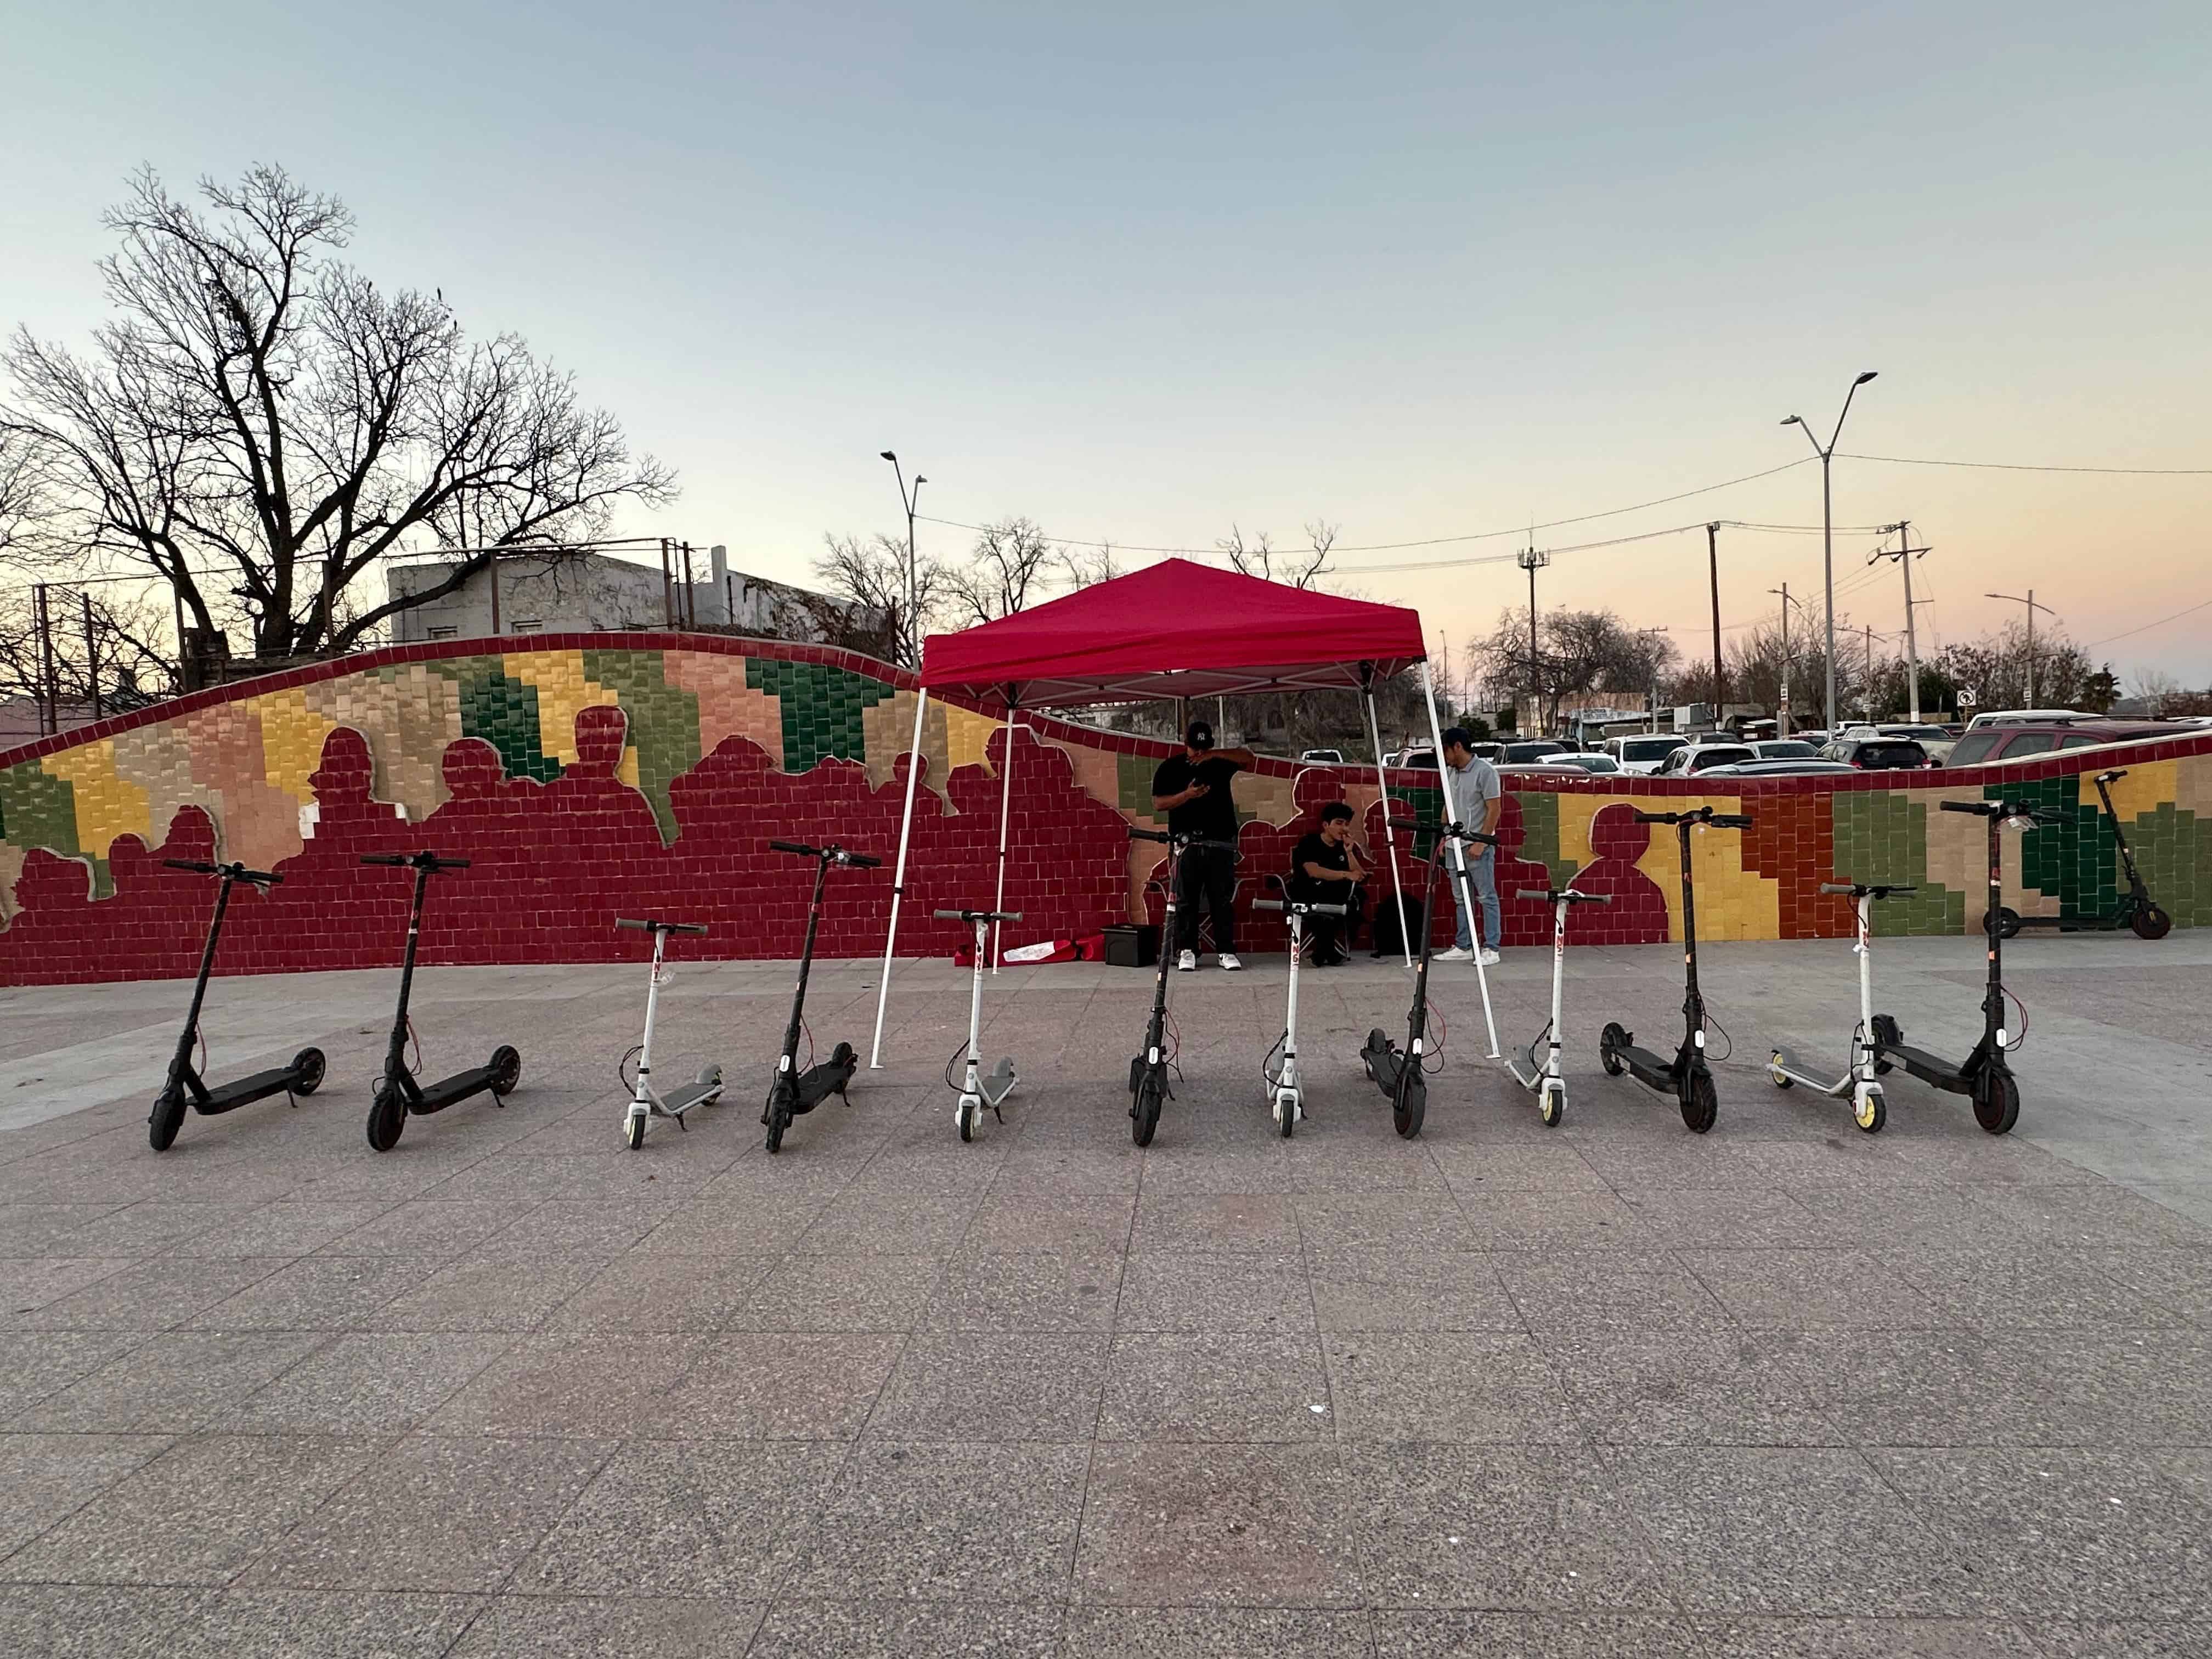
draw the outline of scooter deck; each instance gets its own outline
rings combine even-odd
[[[1956,1064],[1923,1049],[1904,1045],[1876,1045],[1875,1054],[1881,1059],[1905,1067],[1911,1074],[1936,1086],[1965,1093],[1971,1090],[1971,1081]]]
[[[683,1114],[696,1106],[714,1103],[723,1092],[724,1085],[719,1081],[709,1084],[690,1084],[678,1088],[664,1096],[659,1109],[661,1115],[680,1118]]]
[[[217,1115],[291,1089],[297,1075],[294,1067],[285,1066],[259,1072],[209,1091],[204,1103],[194,1101],[196,1109],[204,1115]]]
[[[1639,1046],[1631,1045],[1614,1047],[1613,1054],[1638,1081],[1657,1091],[1672,1095],[1678,1089],[1678,1078],[1674,1056],[1659,1054]]]
[[[490,1089],[495,1074],[489,1066],[472,1068],[428,1085],[418,1085],[420,1099],[410,1103],[410,1111],[417,1115],[433,1114]]]

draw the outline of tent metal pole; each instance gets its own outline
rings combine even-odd
[[[893,898],[879,981],[878,999],[869,1068],[882,1069],[881,1054],[893,959],[906,870],[927,699],[927,687],[918,689],[898,850],[894,875]]]
[[[1002,912],[1005,908],[1005,888],[1009,843],[1010,816],[1017,705],[1012,697],[1008,699],[1002,757],[1002,803],[997,856],[997,884],[993,910]],[[997,975],[1002,958],[1002,921],[993,921],[992,974]]]
[[[1477,944],[1474,962],[1489,1042],[1487,1059],[1500,1059],[1492,1006],[1480,951],[1487,942],[1480,938],[1480,912],[1467,867],[1465,843],[1453,837],[1449,842],[1455,868],[1454,878],[1469,913],[1471,935]],[[1456,807],[1445,769],[1443,735],[1437,708],[1432,677],[1425,658],[1421,665],[1423,688],[1434,744],[1434,756],[1444,795],[1446,823],[1452,822]]]
[[[1392,878],[1393,893],[1407,968],[1413,967],[1410,941],[1404,927],[1403,887],[1389,804],[1387,775],[1382,762],[1376,703],[1370,684],[1363,693],[1370,741],[1374,746],[1379,799]]]

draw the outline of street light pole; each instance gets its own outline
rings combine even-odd
[[[1826,720],[1832,734],[1836,727],[1836,658],[1831,462],[1841,430],[1857,388],[1876,378],[1878,371],[1865,371],[1857,375],[1848,392],[1828,443],[1823,447],[1801,416],[1793,414],[1780,423],[1802,427],[1822,464],[1823,495],[1824,575],[1826,595]]]
[[[1548,564],[1548,555],[1530,546],[1517,555],[1517,562],[1528,573],[1529,589],[1529,617],[1530,663],[1534,719],[1537,730],[1533,735],[1544,735],[1541,680],[1538,635],[1535,572]]]
[[[1725,687],[1723,665],[1720,611],[1717,576],[1717,522],[1707,523],[1711,598],[1715,716],[1717,722],[1724,716]]]
[[[880,452],[881,458],[892,463],[908,526],[905,601],[907,630],[909,637],[909,653],[915,660],[908,665],[919,667],[920,635],[919,631],[917,564],[915,549],[915,517],[920,487],[927,482],[926,477],[917,474],[910,490],[904,481],[898,459],[893,450]]]
[[[2035,666],[2033,627],[2034,614],[2039,609],[2056,618],[2058,614],[2050,607],[2039,605],[2034,599],[2033,587],[2027,589],[2025,597],[1986,592],[1985,597],[2014,603],[2022,603],[2027,608],[2027,637],[2026,707],[2032,709],[2035,706],[2033,678]]]
[[[1778,593],[1783,600],[1781,616],[1782,631],[1781,635],[1782,659],[1778,717],[1778,737],[1786,738],[1790,735],[1790,659],[1789,647],[1790,608],[1792,601],[1785,581],[1779,588],[1768,590],[1769,593]]]

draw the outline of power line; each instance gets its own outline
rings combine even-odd
[[[2160,627],[2200,611],[2212,607],[2212,599],[2208,599],[2180,611],[2130,629],[2091,642],[2081,648],[2087,650]]]
[[[1844,454],[1843,459],[1881,463],[1925,466],[2057,473],[2102,474],[2135,476],[2212,476],[2212,468],[2140,468],[1995,463],[1913,458],[1882,457],[1861,454]]]

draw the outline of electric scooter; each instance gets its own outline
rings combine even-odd
[[[1443,863],[1444,842],[1497,844],[1495,836],[1452,824],[1443,826],[1430,859],[1420,913],[1421,946],[1417,966],[1405,1048],[1397,1048],[1381,1028],[1372,1028],[1360,1054],[1366,1074],[1391,1102],[1394,1126],[1401,1137],[1410,1139],[1420,1133],[1425,1109],[1425,1026],[1429,1006],[1426,994],[1432,952],[1436,882]],[[1392,820],[1392,828],[1417,833],[1420,826],[1408,820]],[[1486,981],[1483,983],[1487,1013]]]
[[[2100,914],[2066,917],[2024,916],[2008,907],[1998,906],[1994,914],[2003,938],[2012,938],[2024,927],[2048,927],[2069,931],[2114,931],[2125,927],[2147,941],[2162,939],[2171,931],[2172,917],[2153,901],[2140,874],[2109,793],[2109,785],[2127,775],[2124,769],[2113,769],[2094,775],[2094,781],[2112,827],[2118,856],[2126,878],[2128,890],[2112,910]]]
[[[1905,1045],[1899,1022],[1890,1014],[1873,1014],[1869,1026],[1874,1067],[1880,1073],[1901,1065],[1908,1073],[1943,1091],[1971,1097],[1977,1123],[1990,1134],[2005,1134],[2015,1125],[2020,1103],[2018,1085],[2008,1062],[2002,968],[2002,941],[2005,934],[2001,925],[1987,930],[1987,974],[1983,1006],[1985,1029],[1966,1060],[1955,1065],[1923,1049]],[[2002,890],[2001,833],[2011,823],[2027,828],[2055,821],[2055,815],[2039,811],[2024,801],[1942,802],[1942,810],[1982,816],[1987,822],[1990,915],[1996,915]]]
[[[1569,906],[1582,902],[1611,903],[1613,896],[1582,893],[1570,885],[1565,888],[1518,890],[1516,896],[1524,901],[1546,901],[1555,908],[1551,1019],[1526,1048],[1506,1057],[1507,1070],[1522,1087],[1539,1096],[1540,1119],[1547,1127],[1556,1127],[1565,1115],[1567,1090],[1560,1067],[1564,957]],[[1547,1042],[1547,1053],[1540,1065],[1536,1057],[1537,1044]],[[1524,1057],[1528,1065],[1525,1073],[1518,1061]]]
[[[427,1086],[420,1085],[404,1058],[410,1030],[408,1014],[426,888],[432,874],[469,867],[469,860],[441,858],[427,850],[410,855],[364,855],[362,864],[412,868],[415,876],[397,1008],[382,1076],[375,1090],[367,1122],[367,1139],[373,1149],[383,1153],[398,1144],[409,1115],[427,1115],[489,1091],[499,1106],[519,1083],[521,1062],[518,1050],[508,1045],[498,1046],[485,1066],[466,1070]]]
[[[1234,842],[1144,830],[1131,824],[1127,830],[1130,839],[1166,844],[1170,848],[1155,991],[1142,1051],[1130,1060],[1129,1076],[1133,1141],[1139,1147],[1148,1146],[1153,1139],[1164,1102],[1172,1097],[1165,1042],[1168,978],[1176,933],[1176,890],[1182,857],[1193,848],[1226,852],[1234,857],[1239,850]]]
[[[653,1040],[659,992],[672,976],[665,965],[665,945],[669,934],[706,935],[708,927],[657,919],[617,919],[617,928],[650,932],[653,942],[653,958],[643,1036],[635,1051],[638,1062],[624,1126],[624,1141],[629,1150],[638,1150],[643,1144],[648,1118],[657,1116],[672,1120],[684,1131],[684,1114],[694,1106],[714,1103],[723,1092],[722,1070],[719,1063],[710,1063],[702,1069],[694,1081],[663,1096],[651,1084]]]
[[[821,847],[772,840],[768,843],[771,850],[815,860],[817,863],[793,1003],[776,1070],[761,1120],[767,1127],[766,1150],[777,1154],[792,1119],[810,1112],[833,1093],[850,1105],[847,1088],[858,1066],[857,1052],[849,1042],[837,1042],[829,1059],[799,1072],[796,1065],[798,1047],[804,1028],[804,1007],[828,870],[833,864],[858,868],[880,868],[880,859],[848,851],[833,843]]]
[[[1638,823],[1668,823],[1678,828],[1686,972],[1684,1037],[1671,1060],[1634,1043],[1634,1034],[1615,1021],[1606,1024],[1600,1036],[1601,1062],[1607,1075],[1618,1077],[1626,1070],[1650,1089],[1676,1097],[1685,1124],[1696,1133],[1708,1133],[1717,1117],[1717,1091],[1705,1057],[1706,1010],[1697,978],[1697,940],[1691,847],[1692,830],[1696,828],[1748,829],[1753,823],[1751,816],[1718,814],[1709,805],[1692,811],[1668,813],[1634,812]]]
[[[263,890],[283,881],[282,876],[249,869],[241,863],[213,864],[206,861],[164,860],[166,866],[218,877],[218,893],[185,1024],[163,1087],[149,1114],[149,1144],[155,1152],[166,1151],[173,1143],[189,1106],[202,1115],[221,1115],[283,1091],[293,1098],[313,1094],[325,1077],[325,1058],[319,1048],[301,1048],[287,1066],[256,1073],[220,1086],[210,1089],[191,1061],[200,1015],[234,883],[246,880]]]
[[[1304,1115],[1302,1085],[1297,1067],[1297,1046],[1298,975],[1304,945],[1303,919],[1310,914],[1343,917],[1348,909],[1346,904],[1293,900],[1280,877],[1269,878],[1285,896],[1280,899],[1256,899],[1254,908],[1285,913],[1289,928],[1289,974],[1285,1031],[1279,1043],[1283,1057],[1279,1070],[1271,1074],[1263,1070],[1269,1107],[1283,1139],[1291,1138],[1296,1121]]]
[[[1874,902],[1917,890],[1910,884],[1823,883],[1820,890],[1823,894],[1850,895],[1854,902],[1857,930],[1854,950],[1859,959],[1861,1017],[1852,1037],[1851,1057],[1844,1075],[1832,1084],[1823,1083],[1808,1073],[1792,1050],[1778,1046],[1771,1048],[1768,1075],[1776,1086],[1785,1090],[1801,1082],[1830,1098],[1850,1098],[1854,1120],[1864,1133],[1879,1133],[1887,1119],[1884,1091],[1877,1078],[1877,1068],[1873,1050],[1870,965],[1870,907]]]
[[[1012,1056],[1002,1056],[988,1078],[980,1070],[981,1008],[988,930],[992,923],[1022,920],[1022,914],[968,909],[938,909],[933,913],[938,919],[958,921],[973,925],[974,963],[969,1028],[966,1045],[966,1068],[955,1113],[961,1141],[971,1142],[982,1109],[988,1106],[998,1121],[1004,1123],[1000,1107],[1018,1083]]]

